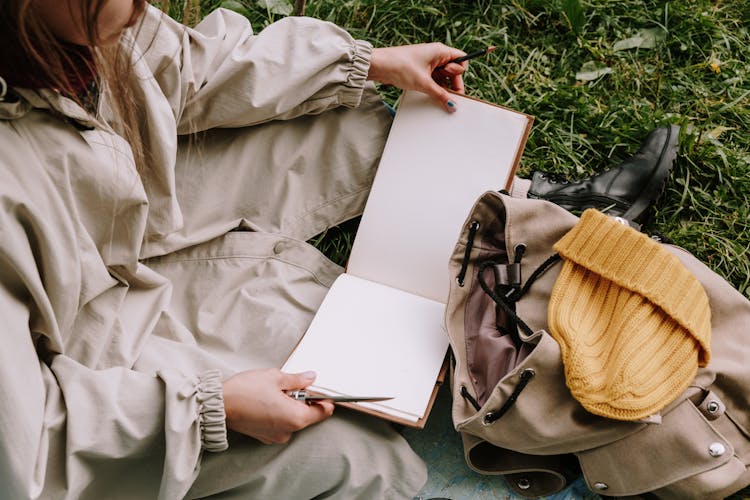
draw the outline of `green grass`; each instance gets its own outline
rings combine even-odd
[[[628,157],[652,127],[669,123],[681,124],[681,145],[672,176],[645,230],[665,234],[704,262],[750,298],[750,54],[750,3],[742,0],[661,2],[626,0],[559,0],[474,1],[360,0],[308,0],[306,15],[335,22],[378,47],[437,40],[469,51],[495,44],[499,49],[488,58],[472,61],[465,77],[468,93],[534,115],[536,119],[521,165],[520,175],[527,176],[535,169],[555,171],[574,177],[595,173]],[[202,0],[203,14],[223,3],[246,14],[257,31],[283,16],[253,0]],[[336,230],[315,242],[340,264],[346,260],[352,231]],[[590,82],[575,78],[581,69],[592,65],[610,72]],[[622,49],[621,44],[644,31],[654,48],[635,47]],[[383,92],[387,101],[395,103],[399,91],[392,89]],[[266,0],[266,4],[291,6],[291,0]],[[181,2],[171,2],[174,15],[183,15]]]
[[[636,149],[641,140],[653,127],[673,122],[682,126],[679,154],[670,180],[645,229],[649,233],[657,230],[691,252],[734,285],[745,297],[750,297],[750,41],[750,1],[682,0],[673,2],[624,0],[462,0],[308,0],[306,15],[335,22],[377,46],[439,41],[470,51],[494,44],[499,49],[488,58],[472,61],[465,77],[468,94],[534,115],[536,119],[519,171],[523,177],[538,169],[559,172],[573,177],[591,174],[622,161]],[[202,0],[200,6],[204,14],[222,4],[245,13],[257,31],[283,16],[263,5],[291,6],[291,0]],[[333,229],[312,241],[338,263],[345,263],[357,221]],[[592,67],[610,72],[588,82],[576,77],[582,69]],[[653,45],[622,48],[622,44],[638,45],[632,38],[642,33]],[[183,15],[182,2],[174,1],[170,12],[178,18]],[[396,102],[399,91],[392,89],[382,91],[389,102]]]

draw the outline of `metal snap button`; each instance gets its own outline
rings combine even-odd
[[[278,242],[274,245],[273,250],[274,254],[280,254],[284,249],[284,245],[282,242]]]
[[[629,226],[630,226],[629,222],[625,219],[621,217],[615,215],[614,220],[617,222],[622,225]]]
[[[526,490],[530,488],[531,486],[531,482],[526,478],[520,478],[517,482],[517,484],[518,488],[522,490]]]
[[[726,449],[724,445],[722,443],[718,442],[713,442],[709,447],[708,452],[709,450],[709,455],[713,457],[717,457],[721,456],[725,453]]]
[[[493,423],[494,421],[494,414],[493,412],[490,412],[486,413],[483,419],[484,426],[485,425],[489,425]]]
[[[598,482],[594,484],[593,487],[597,490],[603,491],[608,489],[608,485],[605,483],[602,482]]]
[[[710,401],[707,405],[706,407],[708,412],[713,414],[717,412],[720,408],[719,402],[715,401]]]

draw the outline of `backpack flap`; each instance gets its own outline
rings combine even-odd
[[[649,424],[639,431],[616,442],[601,447],[577,453],[588,486],[592,491],[609,496],[627,496],[653,492],[664,498],[722,498],[736,490],[733,481],[744,473],[745,467],[735,454],[732,444],[710,424],[690,399],[684,399],[672,409],[663,413],[661,423]],[[686,486],[696,487],[689,482],[681,488],[676,483],[689,478],[695,478],[704,473],[712,477],[719,490],[709,492],[704,486],[696,490]]]

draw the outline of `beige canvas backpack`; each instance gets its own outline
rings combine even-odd
[[[607,497],[647,495],[663,498],[721,498],[750,485],[750,301],[684,249],[663,244],[693,274],[706,291],[711,315],[710,363],[699,369],[687,388],[655,414],[635,420],[618,420],[588,412],[568,389],[559,345],[548,332],[547,306],[561,266],[552,246],[575,226],[579,218],[547,201],[514,198],[490,191],[477,201],[466,221],[450,261],[452,284],[446,310],[446,323],[453,353],[451,381],[453,399],[452,418],[463,440],[466,461],[472,469],[484,474],[502,474],[517,493],[528,498],[553,494],[582,472],[589,489]]]

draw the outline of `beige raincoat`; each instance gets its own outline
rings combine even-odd
[[[334,278],[342,271],[304,240],[361,212],[391,119],[367,78],[371,46],[329,23],[303,18],[287,18],[254,35],[244,17],[219,9],[191,31],[149,7],[134,53],[134,86],[142,101],[149,163],[146,183],[135,170],[129,146],[103,121],[53,92],[11,89],[0,104],[0,320],[3,344],[0,350],[0,495],[4,498],[195,498],[223,492],[222,498],[409,498],[427,479],[423,463],[385,422],[340,410],[331,418],[296,434],[287,445],[263,445],[247,437],[226,433],[220,380],[240,370],[280,366],[303,332]],[[108,114],[105,91],[99,115]]]

